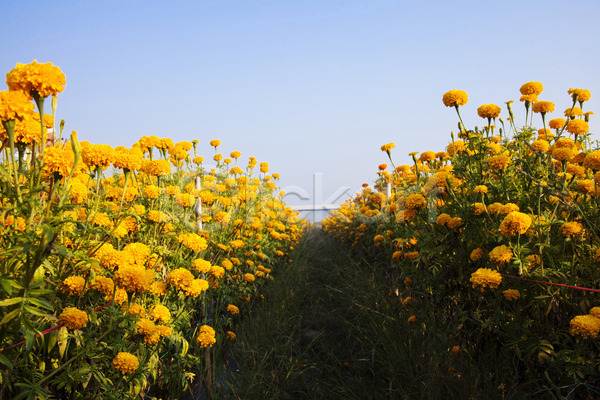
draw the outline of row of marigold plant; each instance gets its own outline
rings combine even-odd
[[[54,130],[57,94],[63,91],[66,77],[57,66],[36,62],[18,65],[6,75],[8,90],[0,91],[0,134],[3,158],[0,167],[0,398],[121,399],[145,395],[157,398],[181,398],[186,391],[214,394],[216,372],[224,360],[224,350],[235,337],[235,321],[254,301],[262,299],[261,288],[272,279],[273,270],[285,266],[303,231],[303,222],[282,201],[276,185],[278,174],[269,174],[269,166],[250,157],[247,165],[242,164],[240,151],[233,151],[227,159],[219,152],[220,140],[213,140],[215,168],[204,168],[204,159],[197,154],[197,140],[174,143],[170,138],[144,137],[130,147],[79,142],[76,131],[63,140],[64,120]],[[52,114],[44,114],[45,99],[51,97]]]
[[[506,102],[506,118],[500,118],[502,108],[494,104],[481,105],[476,112],[485,121],[482,128],[467,129],[459,112],[469,99],[463,90],[451,90],[443,95],[443,104],[457,110],[459,130],[443,152],[410,153],[414,164],[395,166],[392,156],[393,142],[380,147],[392,165],[380,164],[375,187],[366,187],[323,222],[323,229],[340,240],[369,264],[385,268],[390,300],[409,324],[427,330],[427,311],[447,325],[448,348],[455,354],[462,352],[473,360],[496,362],[496,376],[504,366],[513,379],[511,385],[545,385],[555,391],[561,385],[598,393],[600,358],[597,336],[600,330],[600,268],[600,206],[598,198],[600,181],[600,151],[589,133],[589,118],[594,113],[582,111],[592,95],[586,89],[568,89],[572,101],[562,117],[546,120],[546,116],[555,110],[554,102],[538,100],[544,86],[538,82],[528,82],[519,89],[525,110],[525,124],[518,129],[511,101]],[[537,130],[532,127],[534,115],[543,127]]]

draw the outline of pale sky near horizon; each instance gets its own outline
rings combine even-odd
[[[409,163],[409,151],[443,150],[458,127],[455,110],[445,107],[440,98],[449,89],[463,89],[469,94],[469,102],[461,111],[467,127],[485,124],[475,111],[481,104],[494,103],[503,107],[502,117],[507,117],[504,102],[513,99],[518,124],[523,125],[524,111],[518,102],[520,85],[533,80],[542,82],[545,89],[539,99],[556,102],[556,110],[549,118],[562,117],[563,110],[571,105],[568,88],[588,88],[593,95],[585,110],[597,111],[590,121],[591,132],[595,134],[600,90],[600,23],[600,1],[422,1],[250,1],[40,1],[2,1],[0,71],[9,72],[17,63],[52,62],[66,74],[67,86],[59,96],[57,119],[66,119],[66,133],[77,129],[81,141],[129,146],[146,134],[171,138],[175,141],[198,139],[205,160],[213,156],[210,139],[221,139],[224,156],[234,150],[270,163],[271,171],[281,173],[280,187],[298,186],[311,193],[313,172],[322,172],[324,199],[342,185],[357,191],[363,182],[374,183],[378,164],[388,162],[380,146],[393,141],[395,164]],[[286,198],[289,204],[301,204],[292,196]],[[542,121],[534,117],[534,125],[540,127]]]

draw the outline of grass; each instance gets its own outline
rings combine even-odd
[[[467,372],[460,357],[453,357],[449,351],[447,337],[437,334],[436,324],[440,324],[433,315],[427,320],[408,325],[407,319],[411,311],[401,306],[399,298],[388,296],[388,288],[384,286],[386,269],[369,267],[363,260],[353,259],[345,248],[318,230],[309,231],[297,249],[293,263],[285,270],[279,272],[266,290],[264,303],[245,317],[238,329],[238,340],[232,351],[230,366],[223,380],[222,397],[242,400],[263,399],[395,399],[476,398],[477,372]]]

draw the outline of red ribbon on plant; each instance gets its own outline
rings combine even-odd
[[[60,324],[55,326],[41,332],[41,335],[40,334],[36,334],[35,336],[36,338],[41,336],[42,335],[45,335],[54,331],[61,328],[65,324]],[[20,346],[26,343],[26,339],[22,341],[14,344],[6,348],[0,350],[0,354],[4,352]],[[112,301],[101,306],[97,307],[93,310],[95,312],[101,310],[101,309],[106,307],[111,304],[112,304]]]
[[[516,276],[505,274],[500,273],[501,276],[506,277],[528,281],[538,283],[555,286],[563,287],[580,290],[593,292],[600,293],[600,289],[595,289],[589,288],[570,285],[550,282],[531,279]]]

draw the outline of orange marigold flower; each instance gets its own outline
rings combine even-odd
[[[579,89],[569,88],[568,92],[572,97],[575,102],[575,100],[577,96],[577,101],[582,102],[589,101],[591,98],[591,93],[589,90],[585,89]]]
[[[418,193],[414,193],[410,195],[405,199],[405,207],[410,210],[420,210],[426,207],[427,202],[424,196]]]
[[[543,90],[543,84],[539,82],[533,81],[526,83],[521,86],[520,91],[522,95],[534,95],[538,96]]]
[[[393,148],[395,148],[395,144],[393,143],[389,143],[381,146],[381,151],[388,152]]]
[[[226,309],[227,309],[228,312],[233,315],[235,314],[239,314],[239,308],[237,306],[229,304]]]
[[[553,102],[547,101],[538,101],[534,103],[532,107],[532,111],[536,113],[544,113],[553,112],[555,108],[555,104]]]
[[[140,169],[142,165],[143,154],[141,150],[136,147],[129,149],[122,147],[117,147],[114,154],[113,164],[115,168],[120,168],[131,171],[136,171]]]
[[[564,113],[565,117],[569,117],[574,118],[582,115],[582,109],[576,106],[574,107],[565,109]]]
[[[218,279],[222,278],[224,276],[225,270],[223,267],[217,266],[211,266],[211,268],[209,271],[210,275],[215,278]]]
[[[504,219],[500,225],[499,229],[502,234],[507,237],[515,236],[518,234],[523,234],[527,231],[530,226],[532,221],[530,217],[526,214],[517,211],[513,211],[508,214]]]
[[[171,314],[169,309],[165,306],[160,304],[155,304],[149,311],[149,318],[152,320],[157,322],[168,323],[171,318]]]
[[[84,292],[85,282],[85,278],[78,276],[71,276],[63,280],[61,287],[61,291],[68,294],[72,296],[76,296],[80,295]]]
[[[243,275],[243,279],[248,282],[251,283],[255,281],[255,276],[253,274],[247,273]]]
[[[114,154],[114,150],[111,146],[104,144],[91,144],[84,147],[81,154],[83,162],[91,168],[93,169],[100,168],[104,170],[111,165]]]
[[[501,266],[509,262],[513,256],[513,252],[508,246],[502,245],[494,248],[489,254],[490,260],[497,264]]]
[[[34,105],[26,94],[20,91],[0,91],[0,121],[18,120],[22,120],[33,113],[34,109]]]
[[[578,235],[582,234],[582,233],[584,229],[583,225],[581,223],[574,221],[570,221],[572,222],[567,222],[562,225],[561,228],[561,232],[563,236],[565,236],[569,237]]]
[[[185,247],[192,251],[196,253],[200,252],[208,247],[208,245],[205,238],[202,237],[197,234],[193,233],[181,233],[178,237],[178,242],[182,243]]]
[[[169,284],[177,289],[181,289],[190,285],[193,281],[194,277],[190,271],[184,268],[179,268],[170,272],[167,276],[166,280]]]
[[[62,72],[59,67],[51,65],[53,63],[39,63],[35,60],[29,64],[23,64],[17,63],[16,67],[11,70],[6,76],[6,81],[7,85],[11,91],[20,91],[30,95],[37,93],[41,98],[45,98],[51,95],[55,95],[64,90],[65,82],[65,76]]]
[[[488,190],[487,186],[483,185],[478,185],[473,189],[473,193],[478,194],[485,194],[489,191]]]
[[[520,297],[520,293],[518,290],[514,289],[508,289],[503,292],[505,299],[510,301],[519,299]]]
[[[207,291],[209,287],[208,281],[201,279],[194,279],[190,285],[182,288],[183,293],[187,296],[195,297],[199,296],[202,292]]]
[[[59,317],[59,324],[63,324],[69,329],[80,329],[86,326],[89,319],[87,313],[78,309],[74,307],[66,307],[62,312]]]
[[[216,343],[215,330],[211,327],[207,325],[202,325],[200,328],[199,333],[196,339],[196,343],[200,345],[203,348],[211,347],[212,345]]]
[[[510,158],[504,155],[497,155],[490,157],[487,161],[488,165],[492,170],[496,170],[497,171],[505,169],[511,161]]]
[[[569,333],[573,336],[580,336],[585,339],[591,338],[596,339],[600,330],[600,319],[592,315],[580,315],[573,318],[570,322],[570,326]]]
[[[575,120],[570,120],[567,124],[566,129],[569,133],[577,135],[586,133],[589,129],[589,125],[586,121],[578,119],[573,119]]]
[[[494,289],[498,287],[502,280],[502,277],[499,272],[488,268],[480,268],[472,274],[470,280],[473,288],[478,289],[482,292],[487,288]]]
[[[549,150],[550,146],[548,141],[544,140],[537,140],[532,143],[531,144],[532,148],[533,148],[538,152],[546,152]]]
[[[151,270],[147,270],[143,265],[123,265],[116,271],[113,278],[115,283],[120,287],[131,293],[134,292],[143,292],[149,289],[154,280],[154,272]]]
[[[478,115],[483,118],[490,118],[488,119],[500,117],[499,116],[501,112],[501,108],[498,106],[494,104],[485,104],[481,106],[477,109],[477,111]]]
[[[473,250],[470,255],[470,259],[473,261],[476,261],[482,258],[484,254],[484,252],[481,248],[477,248]]]
[[[112,366],[119,372],[120,372],[124,375],[134,373],[138,368],[139,362],[136,356],[127,352],[119,352],[112,362]]]
[[[552,129],[561,129],[565,124],[566,123],[564,119],[562,118],[556,118],[549,121],[549,125],[548,126]]]
[[[436,224],[442,226],[446,225],[451,218],[451,216],[450,215],[446,213],[441,213],[436,219]]]
[[[468,101],[468,96],[466,92],[462,90],[450,90],[443,95],[443,102],[445,106],[450,107],[456,107],[466,105]]]

